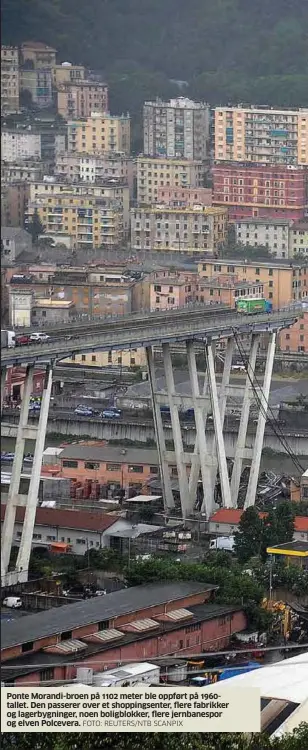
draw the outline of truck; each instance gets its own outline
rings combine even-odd
[[[236,299],[236,311],[243,314],[272,313],[272,303],[264,298],[243,298]]]
[[[2,330],[1,328],[1,348],[14,348],[16,343],[15,336],[15,332],[11,330]]]
[[[216,551],[220,550],[232,552],[234,549],[234,538],[233,536],[229,536],[227,537],[218,537],[215,539],[210,540],[209,549],[211,551],[216,550]]]

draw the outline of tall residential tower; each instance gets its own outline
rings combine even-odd
[[[146,156],[195,160],[206,160],[208,153],[208,148],[210,124],[210,109],[208,104],[195,102],[183,97],[164,102],[158,99],[154,102],[145,102],[143,110],[144,142],[144,155]]]

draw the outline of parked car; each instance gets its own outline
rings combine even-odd
[[[121,416],[121,412],[112,410],[113,409],[104,409],[102,413],[102,418],[110,418],[108,419],[120,418]]]
[[[75,408],[74,413],[77,415],[89,417],[94,415],[92,409],[86,408],[88,409],[76,407],[78,408]]]
[[[30,341],[33,342],[47,342],[50,338],[50,336],[43,332],[35,332],[31,334],[30,335]]]

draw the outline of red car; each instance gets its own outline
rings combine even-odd
[[[21,346],[28,345],[30,342],[30,335],[26,334],[17,334],[15,337],[15,345],[17,346]]]

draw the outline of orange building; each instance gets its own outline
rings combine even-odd
[[[168,187],[158,187],[157,198],[157,202],[168,205],[179,206],[191,206],[195,204],[199,204],[205,206],[212,206],[212,189],[203,187]]]
[[[196,280],[196,274],[193,273],[189,274],[181,273],[177,274],[163,273],[156,273],[154,278],[150,283],[150,310],[167,310],[184,306],[193,302],[195,298]]]
[[[262,283],[250,282],[245,280],[240,280],[238,276],[233,274],[219,274],[209,280],[199,279],[196,286],[196,302],[207,303],[225,304],[231,307],[235,307],[236,300],[241,297],[258,297],[262,298],[264,292]]]
[[[303,315],[292,327],[281,332],[279,338],[279,346],[281,350],[289,352],[308,352],[308,311],[303,313]]]
[[[132,489],[136,492],[146,492],[146,485],[159,474],[158,457],[156,450],[150,449],[131,448],[123,449],[117,446],[99,446],[87,443],[79,443],[65,447],[60,455],[61,475],[83,484],[90,480],[106,486],[111,489]]]

